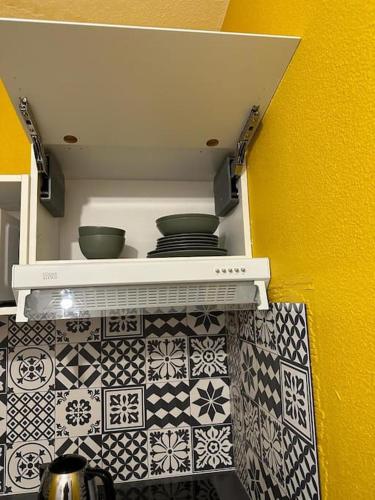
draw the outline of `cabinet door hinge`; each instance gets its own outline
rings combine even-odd
[[[39,132],[28,101],[26,97],[19,98],[19,109],[27,131],[32,142],[34,155],[36,162],[38,172],[41,178],[39,198],[41,203],[50,213],[53,217],[63,217],[65,205],[65,181],[63,173],[56,160],[45,152],[41,137]]]
[[[259,111],[260,105],[253,105],[250,111],[249,116],[237,142],[237,148],[232,165],[231,169],[234,176],[240,176],[243,172],[246,167],[246,160],[248,148],[251,140],[254,134],[259,123],[259,119],[260,115]]]
[[[255,105],[251,108],[249,116],[237,142],[237,147],[233,156],[228,156],[217,172],[214,181],[214,188],[215,210],[216,215],[220,216],[224,216],[230,213],[239,202],[239,197],[237,183],[239,179],[246,167],[246,157],[248,148],[251,140],[259,123],[259,105]]]
[[[46,156],[44,150],[43,144],[34,119],[27,99],[26,97],[21,97],[19,101],[19,109],[24,121],[25,126],[32,141],[34,154],[37,166],[38,172],[43,175],[48,176],[49,171],[48,166],[48,161]]]

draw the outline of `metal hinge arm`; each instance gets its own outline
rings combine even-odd
[[[242,173],[246,165],[246,157],[248,148],[250,141],[254,134],[259,121],[260,114],[259,111],[260,105],[253,105],[248,118],[237,143],[237,149],[233,160],[231,166],[232,175],[239,177]]]
[[[32,141],[34,154],[37,166],[38,172],[47,176],[49,171],[48,166],[48,161],[46,156],[44,150],[43,144],[30,108],[30,106],[26,97],[21,97],[19,104],[19,109],[24,121],[26,127]]]

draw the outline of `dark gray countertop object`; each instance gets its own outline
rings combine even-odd
[[[158,498],[157,494],[164,494],[159,498],[174,500],[179,500],[179,494],[181,494],[180,498],[184,500],[195,500],[196,493],[199,488],[199,500],[206,500],[204,493],[207,489],[207,500],[250,500],[234,471],[223,472],[175,477],[156,480],[152,480],[132,482],[121,484],[115,484],[115,488],[117,493],[116,500],[126,500],[129,496],[133,500],[137,500],[137,493],[139,490],[139,499],[141,500]],[[35,493],[31,494],[13,495],[9,495],[3,496],[4,500],[37,500],[38,495]]]

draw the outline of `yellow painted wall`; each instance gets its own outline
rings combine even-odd
[[[359,0],[312,1],[308,0],[231,0],[223,27],[224,30],[280,34],[301,35],[304,39],[263,121],[263,126],[249,155],[249,171],[252,230],[255,256],[270,256],[272,272],[271,298],[275,300],[306,302],[308,306],[319,445],[322,489],[324,498],[332,500],[375,499],[375,399],[375,364],[374,289],[370,283],[374,276],[374,159],[374,91],[370,81],[374,74],[374,2]]]
[[[0,17],[59,20],[83,22],[92,22],[150,26],[216,30],[220,30],[229,0],[104,0],[0,0]],[[22,128],[14,111],[10,106],[9,99],[0,80],[0,174],[13,173],[25,173],[29,172],[30,150]]]
[[[358,0],[311,1],[307,0],[232,0],[223,27],[227,30],[303,35],[303,41],[291,66],[265,117],[262,130],[251,153],[251,205],[255,255],[271,257],[273,275],[271,292],[273,300],[300,300],[308,304],[318,422],[323,493],[329,499],[369,499],[374,497],[374,405],[375,367],[372,302],[375,291],[369,288],[373,270],[374,253],[370,235],[374,236],[371,217],[373,205],[368,195],[374,177],[371,156],[373,149],[370,127],[374,125],[373,94],[369,86],[374,65],[372,45],[373,2]],[[214,29],[220,26],[226,4],[225,0],[78,0],[3,0],[0,4],[0,16]],[[26,139],[4,91],[0,85],[0,173],[26,172],[28,168],[29,152]]]
[[[13,174],[28,173],[30,162],[30,147],[22,126],[18,119],[4,86],[0,79],[0,174]]]

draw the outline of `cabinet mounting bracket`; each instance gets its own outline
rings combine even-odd
[[[251,108],[249,116],[238,140],[236,151],[232,156],[228,156],[217,172],[214,179],[214,188],[215,210],[216,215],[223,217],[231,212],[239,202],[239,198],[237,184],[239,178],[246,168],[246,161],[247,149],[259,122],[259,105],[255,105]]]
[[[40,176],[40,191],[39,195],[41,204],[48,210],[53,217],[63,217],[65,204],[65,181],[64,176],[59,166],[53,158],[45,153],[41,137],[32,114],[27,97],[20,97],[19,102],[19,109],[28,133],[32,142],[34,155],[36,162],[38,172]]]

